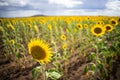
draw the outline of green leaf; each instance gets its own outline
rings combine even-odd
[[[32,73],[33,78],[36,79],[38,74],[38,69],[37,68],[33,68]]]
[[[84,72],[87,73],[88,71],[88,65],[86,65],[84,69]]]
[[[21,54],[19,53],[16,54],[17,58],[21,58]]]
[[[91,53],[88,58],[91,62],[94,58],[95,56],[95,53]]]
[[[49,69],[47,73],[48,74],[48,78],[49,76],[52,80],[56,80],[60,78],[61,76],[61,74],[54,69]]]

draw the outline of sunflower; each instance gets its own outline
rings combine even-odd
[[[81,24],[77,24],[77,28],[81,30],[82,28],[83,30],[83,28]]]
[[[113,19],[111,19],[110,18],[109,23],[115,26],[119,24],[118,23],[117,20]]]
[[[39,31],[38,27],[35,25],[34,28],[35,32],[38,33]]]
[[[63,50],[66,50],[67,48],[67,44],[63,44],[62,47]]]
[[[70,30],[66,29],[66,33],[69,33],[69,31]]]
[[[107,24],[103,27],[105,27],[106,31],[111,32],[113,30],[113,26],[109,24]]]
[[[50,59],[52,55],[51,52],[51,48],[49,48],[48,44],[45,42],[39,39],[31,39],[31,40],[28,44],[29,55],[30,54],[31,54],[33,58],[34,59],[38,62],[45,64],[46,63],[50,62]]]
[[[4,30],[2,26],[0,26],[0,32],[3,32]]]
[[[13,39],[8,42],[12,45],[14,45],[14,43],[15,43]]]
[[[29,26],[27,27],[32,28],[32,25],[30,24],[27,25]]]
[[[83,25],[85,29],[86,28],[88,27],[88,24],[85,24]]]
[[[64,40],[66,40],[66,36],[63,34],[62,36],[61,34],[61,39]]]
[[[99,25],[104,25],[104,22],[102,21],[97,21],[96,24]]]
[[[9,24],[6,26],[14,31],[15,29],[13,25],[11,24]]]
[[[105,32],[105,28],[100,26],[101,25],[94,25],[96,26],[92,27],[91,31],[93,35],[98,36],[100,36],[104,34]]]
[[[52,25],[50,23],[48,26],[49,31],[50,30],[52,30]]]

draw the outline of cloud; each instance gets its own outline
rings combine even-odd
[[[107,4],[106,5],[107,9],[112,10],[120,10],[120,0],[109,0]]]
[[[30,1],[28,0],[4,0],[0,1],[0,6],[24,6]]]
[[[119,11],[120,13],[120,0],[100,0],[98,3],[98,0],[88,0],[90,1],[86,0],[0,0],[0,17],[18,17],[16,16],[20,17],[25,16],[23,17],[27,16],[40,15],[38,14],[43,15],[52,15],[52,16],[56,15],[60,16],[58,15],[66,15],[64,16],[70,15],[68,16],[73,15],[102,15],[117,16],[119,15],[120,17]]]
[[[7,6],[10,5],[6,2],[0,2],[0,6]]]
[[[4,17],[23,17],[32,16],[38,14],[43,14],[39,11],[37,10],[20,10],[16,11],[1,11],[0,16],[1,18],[1,16]]]
[[[49,4],[55,4],[67,7],[67,8],[76,7],[74,6],[78,5],[82,4],[82,1],[78,0],[80,1],[76,0],[48,0]]]

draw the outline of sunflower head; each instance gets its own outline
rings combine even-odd
[[[63,44],[62,47],[63,50],[66,50],[67,48],[67,44]]]
[[[13,39],[8,42],[12,45],[14,45],[14,43],[15,43]]]
[[[31,54],[34,60],[35,59],[37,62],[44,63],[42,64],[47,63],[50,61],[52,54],[51,53],[51,49],[49,48],[47,43],[39,39],[31,39],[31,40],[28,44],[29,55],[30,54]]]
[[[92,27],[91,31],[93,35],[98,36],[100,36],[104,34],[105,32],[105,28],[100,26],[101,25],[94,25],[96,26]]]
[[[2,26],[0,26],[0,32],[3,32],[4,30]]]
[[[31,28],[32,28],[32,26],[29,22],[28,27]]]
[[[66,32],[69,33],[69,31],[70,30],[66,29]]]
[[[66,40],[66,36],[63,34],[62,36],[61,34],[61,39],[64,40]]]
[[[77,24],[77,28],[81,30],[82,28],[83,30],[83,28],[81,24]]]
[[[14,32],[15,29],[13,25],[12,24],[8,24],[7,27],[8,28],[13,30]]]
[[[97,21],[96,24],[99,25],[104,25],[104,22],[102,21]]]
[[[106,31],[111,32],[113,30],[113,26],[109,24],[107,24],[104,26]]]
[[[120,18],[118,20],[120,23]]]
[[[52,25],[50,23],[48,26],[49,31],[50,30],[52,30]]]
[[[113,19],[110,19],[109,22],[110,24],[115,26],[119,24],[118,23],[117,20]]]
[[[84,28],[87,28],[88,26],[88,24],[84,24]]]
[[[35,32],[38,33],[39,31],[38,26],[35,25],[34,28]]]

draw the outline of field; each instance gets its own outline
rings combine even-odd
[[[0,18],[0,80],[119,80],[120,78],[120,23],[120,17],[118,16],[38,16],[36,17],[13,18]]]

